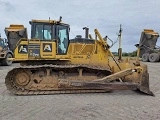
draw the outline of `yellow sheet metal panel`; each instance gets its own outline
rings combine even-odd
[[[21,44],[18,44],[14,52],[15,57],[15,61],[18,60],[23,60],[28,59],[28,41],[20,41],[19,43]]]
[[[41,48],[40,46],[41,49],[40,50],[41,58],[50,58],[55,59],[56,53],[56,43],[54,42],[41,42]]]

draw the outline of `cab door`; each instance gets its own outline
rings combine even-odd
[[[62,55],[67,54],[67,52],[69,44],[69,37],[68,26],[61,25],[57,25],[56,33],[58,41],[57,39],[57,53],[58,55]]]

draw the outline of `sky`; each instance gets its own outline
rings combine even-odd
[[[160,34],[160,0],[0,0],[0,31],[2,38],[6,38],[4,31],[4,28],[9,26],[11,24],[23,24],[27,29],[29,37],[30,39],[30,28],[29,21],[33,19],[49,19],[58,20],[61,15],[64,23],[70,24],[71,31],[70,32],[70,38],[74,38],[77,35],[82,35],[84,38],[84,32],[82,28],[85,27],[89,27],[91,36],[94,36],[94,29],[97,28],[100,32],[103,37],[107,36],[114,41],[117,41],[117,36],[119,29],[120,24],[122,24],[122,46],[123,52],[131,52],[136,50],[135,44],[139,43],[141,32],[145,29],[152,29]],[[111,49],[112,52],[116,52],[118,49],[118,43],[116,43]],[[160,40],[158,39],[157,45],[160,45]]]

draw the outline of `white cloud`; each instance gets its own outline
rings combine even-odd
[[[5,37],[4,28],[10,25],[11,23],[22,24],[27,27],[30,36],[30,26],[28,22],[32,19],[48,19],[49,17],[52,19],[58,19],[60,15],[63,17],[62,21],[71,25],[71,38],[78,34],[82,34],[84,37],[84,31],[81,29],[85,26],[89,27],[92,34],[93,34],[94,28],[98,28],[103,36],[107,35],[115,41],[117,37],[116,33],[117,33],[119,29],[119,25],[122,24],[123,30],[123,47],[124,51],[132,51],[136,49],[134,45],[139,42],[141,32],[144,28],[148,28],[153,29],[158,32],[160,32],[160,21],[159,23],[160,15],[159,17],[160,9],[160,4],[159,0],[145,1],[147,0],[133,0],[135,1],[127,0],[111,0],[113,1],[107,0],[77,0],[13,0],[15,1],[7,0],[0,0],[0,16],[1,20],[0,25],[0,32],[2,35],[2,37]],[[113,51],[117,51],[117,45],[112,48]],[[160,44],[160,42],[157,43]]]

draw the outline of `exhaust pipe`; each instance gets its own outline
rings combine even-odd
[[[85,30],[85,38],[88,39],[89,35],[89,28],[88,27],[84,27],[83,30]]]

